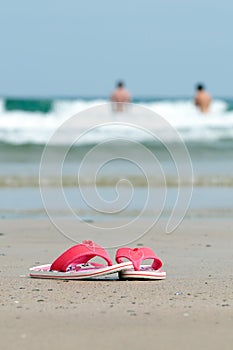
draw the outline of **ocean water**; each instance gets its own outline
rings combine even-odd
[[[61,204],[56,195],[57,189],[62,187],[63,193],[73,210],[79,212],[81,218],[97,219],[120,218],[138,215],[147,199],[148,183],[150,192],[155,201],[150,201],[144,216],[151,216],[160,211],[166,186],[167,195],[163,215],[169,215],[176,202],[178,187],[188,191],[194,186],[194,191],[189,207],[192,211],[189,216],[201,215],[208,208],[213,211],[211,215],[232,215],[233,173],[233,100],[225,99],[215,99],[208,114],[204,115],[199,112],[190,99],[163,99],[149,98],[135,99],[134,106],[122,114],[113,113],[104,98],[38,99],[23,99],[1,98],[0,103],[0,209],[3,217],[24,217],[30,215],[40,217],[46,214],[43,195],[39,191],[39,187],[45,188],[52,201],[48,202],[49,211],[58,216],[69,216],[69,210]],[[180,142],[184,144],[190,157],[192,172],[188,169],[186,177],[187,159],[180,149]],[[147,117],[147,111],[154,112],[162,117],[164,124]],[[41,161],[42,154],[49,141],[49,158]],[[62,134],[50,141],[59,128],[63,128]],[[65,155],[65,160],[62,164],[62,171],[58,166],[61,155]],[[141,126],[137,128],[125,124],[125,120]],[[82,187],[88,190],[88,201],[82,192]],[[75,124],[66,123],[76,114]],[[75,134],[80,135],[77,142],[72,141]],[[177,159],[173,159],[169,151],[173,151]],[[182,179],[177,175],[177,163]],[[105,199],[99,204],[99,198]],[[159,138],[152,137],[155,133]],[[122,202],[117,200],[122,197]]]

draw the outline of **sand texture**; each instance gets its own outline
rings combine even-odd
[[[233,339],[233,260],[232,220],[189,219],[184,221],[174,234],[165,235],[160,228],[153,230],[134,244],[136,246],[141,244],[150,246],[164,262],[164,268],[167,272],[167,279],[163,281],[119,281],[115,275],[106,280],[90,281],[61,281],[32,279],[28,277],[28,267],[50,262],[73,243],[58,233],[48,220],[1,220],[0,251],[1,300],[0,329],[1,349],[44,349],[166,349],[232,349]],[[77,223],[77,229],[88,237],[88,227],[83,223]],[[114,257],[114,251],[110,251],[110,255]]]

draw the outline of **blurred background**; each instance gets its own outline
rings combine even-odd
[[[38,176],[40,159],[45,145],[58,127],[74,114],[108,101],[117,81],[123,80],[132,97],[132,102],[150,109],[159,114],[177,130],[189,149],[194,169],[194,180],[187,179],[187,183],[193,182],[195,189],[190,216],[207,215],[203,208],[208,209],[208,216],[232,215],[233,161],[233,76],[232,17],[233,4],[226,0],[216,3],[208,0],[191,2],[177,0],[164,2],[131,0],[112,2],[105,0],[83,2],[72,0],[68,2],[57,0],[34,2],[28,0],[16,1],[1,2],[0,23],[1,51],[0,60],[0,206],[2,217],[43,216],[43,207],[39,194]],[[94,133],[72,153],[69,159],[71,165],[66,184],[66,188],[74,186],[73,175],[88,149],[116,131],[108,129],[107,133]],[[213,99],[208,114],[202,114],[194,104],[195,84],[203,82]],[[168,160],[163,148],[146,138],[140,140],[158,157],[165,168]],[[109,190],[114,184],[108,179],[113,177],[116,167],[99,184]],[[126,164],[121,163],[119,172],[133,176]],[[175,187],[176,181],[170,178],[170,188]],[[110,113],[109,122],[114,121],[115,115]],[[56,144],[55,155],[62,145]],[[82,208],[85,217],[91,214]],[[77,130],[82,131],[83,125],[79,124]],[[200,199],[205,200],[202,207]],[[51,179],[50,186],[55,186]]]

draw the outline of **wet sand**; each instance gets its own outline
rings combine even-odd
[[[0,220],[0,267],[1,299],[0,328],[1,348],[5,350],[12,349],[84,349],[117,349],[121,348],[136,349],[220,349],[232,349],[233,335],[233,259],[232,220],[228,219],[186,219],[173,234],[167,235],[162,232],[162,227],[152,231],[135,243],[134,246],[143,244],[151,247],[164,262],[164,268],[167,272],[167,279],[163,281],[118,281],[114,275],[107,280],[91,281],[61,281],[32,279],[27,276],[29,267],[37,264],[50,262],[73,243],[59,234],[48,220]],[[88,227],[83,223],[77,223],[77,229],[88,235]]]

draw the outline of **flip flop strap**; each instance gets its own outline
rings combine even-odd
[[[148,259],[153,259],[152,267],[154,270],[158,270],[162,266],[162,262],[155,254],[151,249],[147,247],[137,248],[132,249],[132,248],[125,247],[123,248],[119,248],[116,253],[116,259],[117,263],[121,263],[122,262],[122,258],[125,258],[131,261],[133,265],[135,270],[138,271],[140,270],[140,266],[142,261]]]
[[[112,263],[110,258],[108,254],[105,249],[95,243],[91,241],[85,241],[80,244],[78,244],[70,248],[60,255],[51,265],[50,270],[53,270],[62,272],[66,272],[69,265],[74,264],[85,264],[92,258],[97,256],[102,258],[107,262],[108,266],[112,266]]]

